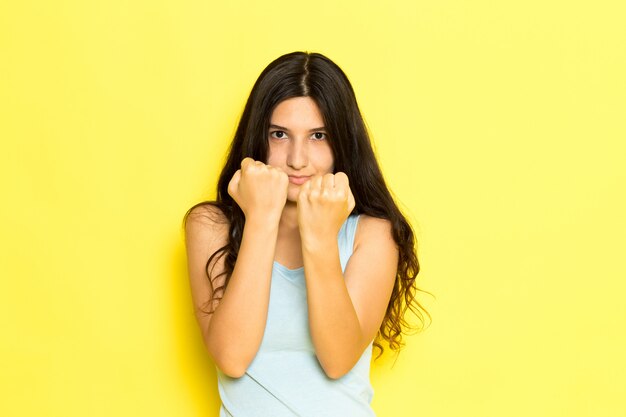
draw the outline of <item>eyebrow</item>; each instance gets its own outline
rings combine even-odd
[[[290,131],[288,128],[281,126],[273,124],[270,124],[269,128],[274,128],[283,130],[288,132]],[[314,128],[309,130],[309,132],[326,131],[326,129],[323,125],[322,127]]]

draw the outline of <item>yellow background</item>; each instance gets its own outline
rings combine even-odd
[[[391,354],[372,364],[373,407],[379,416],[574,416],[605,417],[626,415],[626,28],[626,8],[621,1],[495,1],[309,2],[95,1],[4,1],[0,6],[0,177],[1,184],[0,309],[0,416],[216,416],[219,405],[213,366],[204,350],[192,313],[180,220],[193,203],[213,197],[216,177],[245,100],[258,74],[274,57],[296,50],[320,51],[336,61],[350,77],[374,141],[387,181],[418,232],[422,268],[420,286],[438,297],[421,296],[435,320],[426,332],[408,338],[408,345],[394,365]]]

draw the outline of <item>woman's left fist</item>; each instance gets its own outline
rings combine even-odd
[[[303,244],[328,239],[336,239],[341,227],[355,206],[355,199],[350,189],[347,175],[341,171],[334,174],[326,174],[322,176],[315,176],[301,186],[297,201],[298,223]]]

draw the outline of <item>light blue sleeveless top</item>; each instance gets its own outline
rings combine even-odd
[[[327,377],[317,359],[309,330],[304,268],[290,269],[274,261],[273,266],[268,314],[264,335],[258,352],[244,375],[240,378],[232,378],[222,373],[217,366],[218,388],[221,399],[220,417],[291,417],[295,416],[328,417],[371,417],[375,416],[370,404],[374,393],[369,378],[372,343],[366,348],[358,362],[346,375],[334,380]],[[354,237],[358,221],[358,215],[350,215],[339,230],[338,239],[341,266],[343,272],[353,250]]]

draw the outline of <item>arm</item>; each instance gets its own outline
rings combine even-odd
[[[278,229],[278,223],[263,221],[251,218],[246,221],[238,258],[226,290],[218,302],[214,302],[215,312],[209,316],[201,312],[199,307],[206,305],[212,294],[205,271],[205,264],[210,255],[227,243],[228,229],[228,222],[212,220],[202,213],[192,212],[186,226],[186,244],[188,259],[188,267],[193,300],[196,307],[196,317],[201,328],[205,346],[217,365],[225,374],[236,378],[242,376],[258,351],[263,335],[267,316],[272,265]],[[220,210],[210,206],[210,209],[200,207],[198,211],[208,210],[213,213],[209,216],[214,219]],[[215,275],[223,270],[223,257],[213,270]],[[214,283],[216,288],[224,284],[224,276]]]
[[[238,254],[228,285],[212,315],[201,317],[201,325],[206,346],[217,365],[224,373],[232,377],[242,376],[256,355],[264,334],[268,310],[271,276],[279,222],[286,200],[288,185],[288,176],[281,170],[247,157],[241,163],[241,169],[236,171],[228,185],[228,193],[239,206],[245,215],[245,224]],[[228,242],[229,222],[220,214],[223,220],[203,222],[191,221],[187,227],[187,248],[189,259],[189,271],[195,303],[210,299],[211,291],[205,276],[204,265],[211,254]],[[223,263],[215,266],[215,275],[223,271]],[[215,288],[223,284],[223,279]]]
[[[337,240],[336,236],[328,235],[316,241],[303,241],[303,253],[306,282],[310,329],[317,356],[326,374],[332,378],[339,378],[349,371],[356,363],[369,343],[373,340],[383,320],[393,287],[397,271],[398,251],[392,236],[390,221],[361,215],[355,239],[355,248],[345,270],[345,278],[341,270]]]

